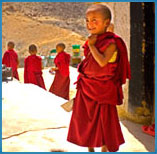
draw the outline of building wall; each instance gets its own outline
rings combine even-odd
[[[130,3],[128,2],[116,2],[114,6],[114,17],[115,31],[117,34],[121,36],[126,43],[126,44],[128,51],[128,59],[130,56]],[[129,83],[128,81],[126,85],[125,84],[123,88],[124,94],[124,106],[127,111],[128,109],[128,93],[129,95],[128,91]]]
[[[124,41],[125,41],[128,51],[128,57],[130,60],[130,2],[105,2],[107,3],[102,3],[107,5],[111,8],[112,14],[112,21],[114,25],[114,31],[117,35],[121,36]],[[123,86],[124,98],[124,103],[123,105],[126,111],[128,111],[128,91],[129,83],[127,80],[127,83]]]

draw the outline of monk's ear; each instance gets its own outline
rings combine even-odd
[[[107,28],[110,24],[110,19],[106,19],[105,21],[105,25]]]

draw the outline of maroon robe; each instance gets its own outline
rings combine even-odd
[[[42,88],[46,90],[44,80],[42,76],[42,61],[41,57],[35,55],[32,55],[28,56],[26,59],[25,57],[24,65],[25,63],[24,68],[24,83],[31,83],[37,85]]]
[[[100,147],[106,145],[109,151],[116,152],[119,148],[119,147],[124,141],[120,126],[117,112],[116,105],[122,104],[123,95],[122,90],[122,84],[126,83],[126,78],[130,78],[130,66],[128,61],[127,52],[125,44],[121,38],[110,32],[106,32],[105,34],[99,35],[97,39],[96,46],[100,53],[104,52],[110,43],[115,43],[117,46],[118,55],[116,61],[108,64],[104,67],[100,67],[93,57],[89,50],[88,42],[85,43],[84,48],[85,59],[81,63],[78,68],[79,74],[77,82],[77,92],[74,103],[72,116],[69,128],[68,136],[67,140],[78,145],[86,147]]]
[[[4,64],[8,67],[11,67],[12,68],[13,76],[14,77],[18,80],[19,80],[19,77],[17,69],[18,67],[18,57],[17,53],[13,50],[9,50],[5,52],[2,59],[2,64]]]
[[[54,62],[56,66],[58,69],[57,71],[56,69],[55,77],[53,82],[51,86],[49,91],[53,93],[58,96],[63,97],[65,99],[69,100],[69,89],[70,84],[69,69],[70,59],[70,55],[67,53],[63,51],[59,53],[58,53],[55,59],[54,58]]]

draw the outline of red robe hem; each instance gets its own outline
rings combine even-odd
[[[55,59],[54,58],[54,62],[56,66],[58,69],[55,74],[55,77],[53,82],[49,90],[49,92],[50,92],[56,95],[65,99],[69,100],[70,83],[69,71],[70,55],[67,53],[63,51],[59,53],[58,53]]]

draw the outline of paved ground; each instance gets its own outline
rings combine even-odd
[[[79,146],[70,143],[66,141],[71,113],[66,112],[59,106],[63,103],[67,101],[50,93],[34,85],[29,84],[25,84],[14,81],[15,82],[2,83],[2,95],[3,99],[2,103],[2,152],[45,152],[56,151],[79,152],[87,152],[87,148],[83,148]],[[141,130],[141,125],[125,120],[120,121],[125,140],[125,144],[120,147],[119,152],[151,152],[155,151],[155,138],[143,133]],[[46,82],[46,86],[49,87],[52,81],[53,75],[48,74],[48,70],[44,70],[44,74],[47,74],[44,78]],[[72,69],[73,78],[71,81],[75,80],[75,76],[77,76],[77,73],[75,69]],[[100,148],[96,148],[96,152],[100,152]],[[76,87],[71,83],[71,89]]]

